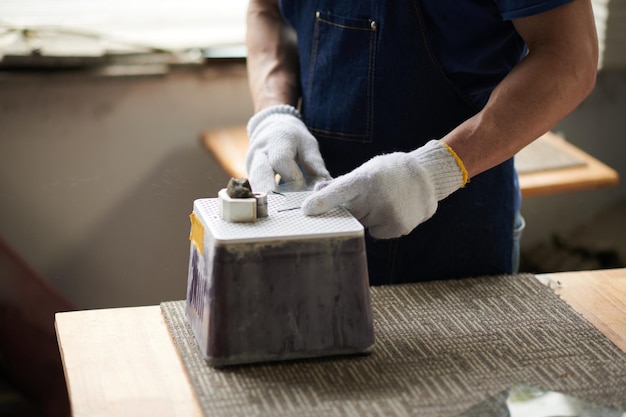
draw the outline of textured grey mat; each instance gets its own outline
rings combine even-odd
[[[320,359],[216,369],[205,364],[185,318],[183,301],[161,303],[163,315],[206,416],[454,416],[486,398],[520,382],[560,391],[611,406],[626,408],[626,356],[596,329],[532,275],[488,277],[371,288],[376,334],[376,345],[372,354],[365,356]]]
[[[516,155],[514,161],[516,169],[520,174],[581,166],[585,165],[584,161],[564,151],[547,141],[540,138],[527,146]]]

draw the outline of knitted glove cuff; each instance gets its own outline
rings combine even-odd
[[[281,104],[268,107],[258,112],[251,117],[247,125],[247,129],[248,135],[251,138],[259,124],[268,118],[274,115],[282,114],[291,115],[301,119],[301,116],[298,110],[294,107],[290,105],[286,104]]]
[[[423,146],[412,152],[411,153],[417,160],[420,165],[425,168],[430,175],[435,190],[435,198],[440,201],[455,191],[464,186],[467,181],[467,172],[462,161],[450,147],[442,141],[436,140],[431,140]]]

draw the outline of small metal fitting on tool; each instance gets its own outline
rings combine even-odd
[[[219,191],[218,195],[220,202],[220,214],[222,219],[231,222],[254,222],[259,218],[268,217],[268,212],[267,193],[253,193],[247,178],[231,178],[228,183],[227,187]]]
[[[229,196],[226,188],[220,190],[218,194],[219,202],[220,215],[223,220],[230,222],[253,222],[257,220],[257,200],[255,197],[249,198],[234,198]]]
[[[256,208],[257,212],[257,218],[261,218],[266,217],[268,216],[268,212],[267,193],[254,193],[254,197],[256,198],[257,202]]]

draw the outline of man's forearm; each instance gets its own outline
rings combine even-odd
[[[588,0],[575,0],[570,3],[543,14],[514,21],[517,30],[529,45],[529,53],[495,89],[484,109],[448,134],[444,139],[456,152],[463,161],[471,177],[480,173],[510,158],[522,148],[549,130],[574,109],[593,89],[597,67],[597,41],[591,6]]]
[[[247,33],[246,37],[248,74],[249,84],[255,111],[277,104],[289,104],[296,106],[299,95],[297,48],[295,34],[290,26],[282,19],[276,0],[250,0],[247,15]]]

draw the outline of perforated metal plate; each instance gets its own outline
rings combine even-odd
[[[199,199],[194,202],[194,213],[201,219],[208,231],[216,241],[224,243],[233,242],[241,243],[245,241],[254,242],[273,240],[334,237],[347,237],[362,236],[364,232],[363,226],[346,210],[342,208],[337,208],[318,216],[305,216],[300,209],[300,204],[310,192],[295,192],[282,195],[272,194],[268,195],[268,217],[259,219],[252,223],[233,223],[221,219],[219,211],[219,202],[218,198]]]

